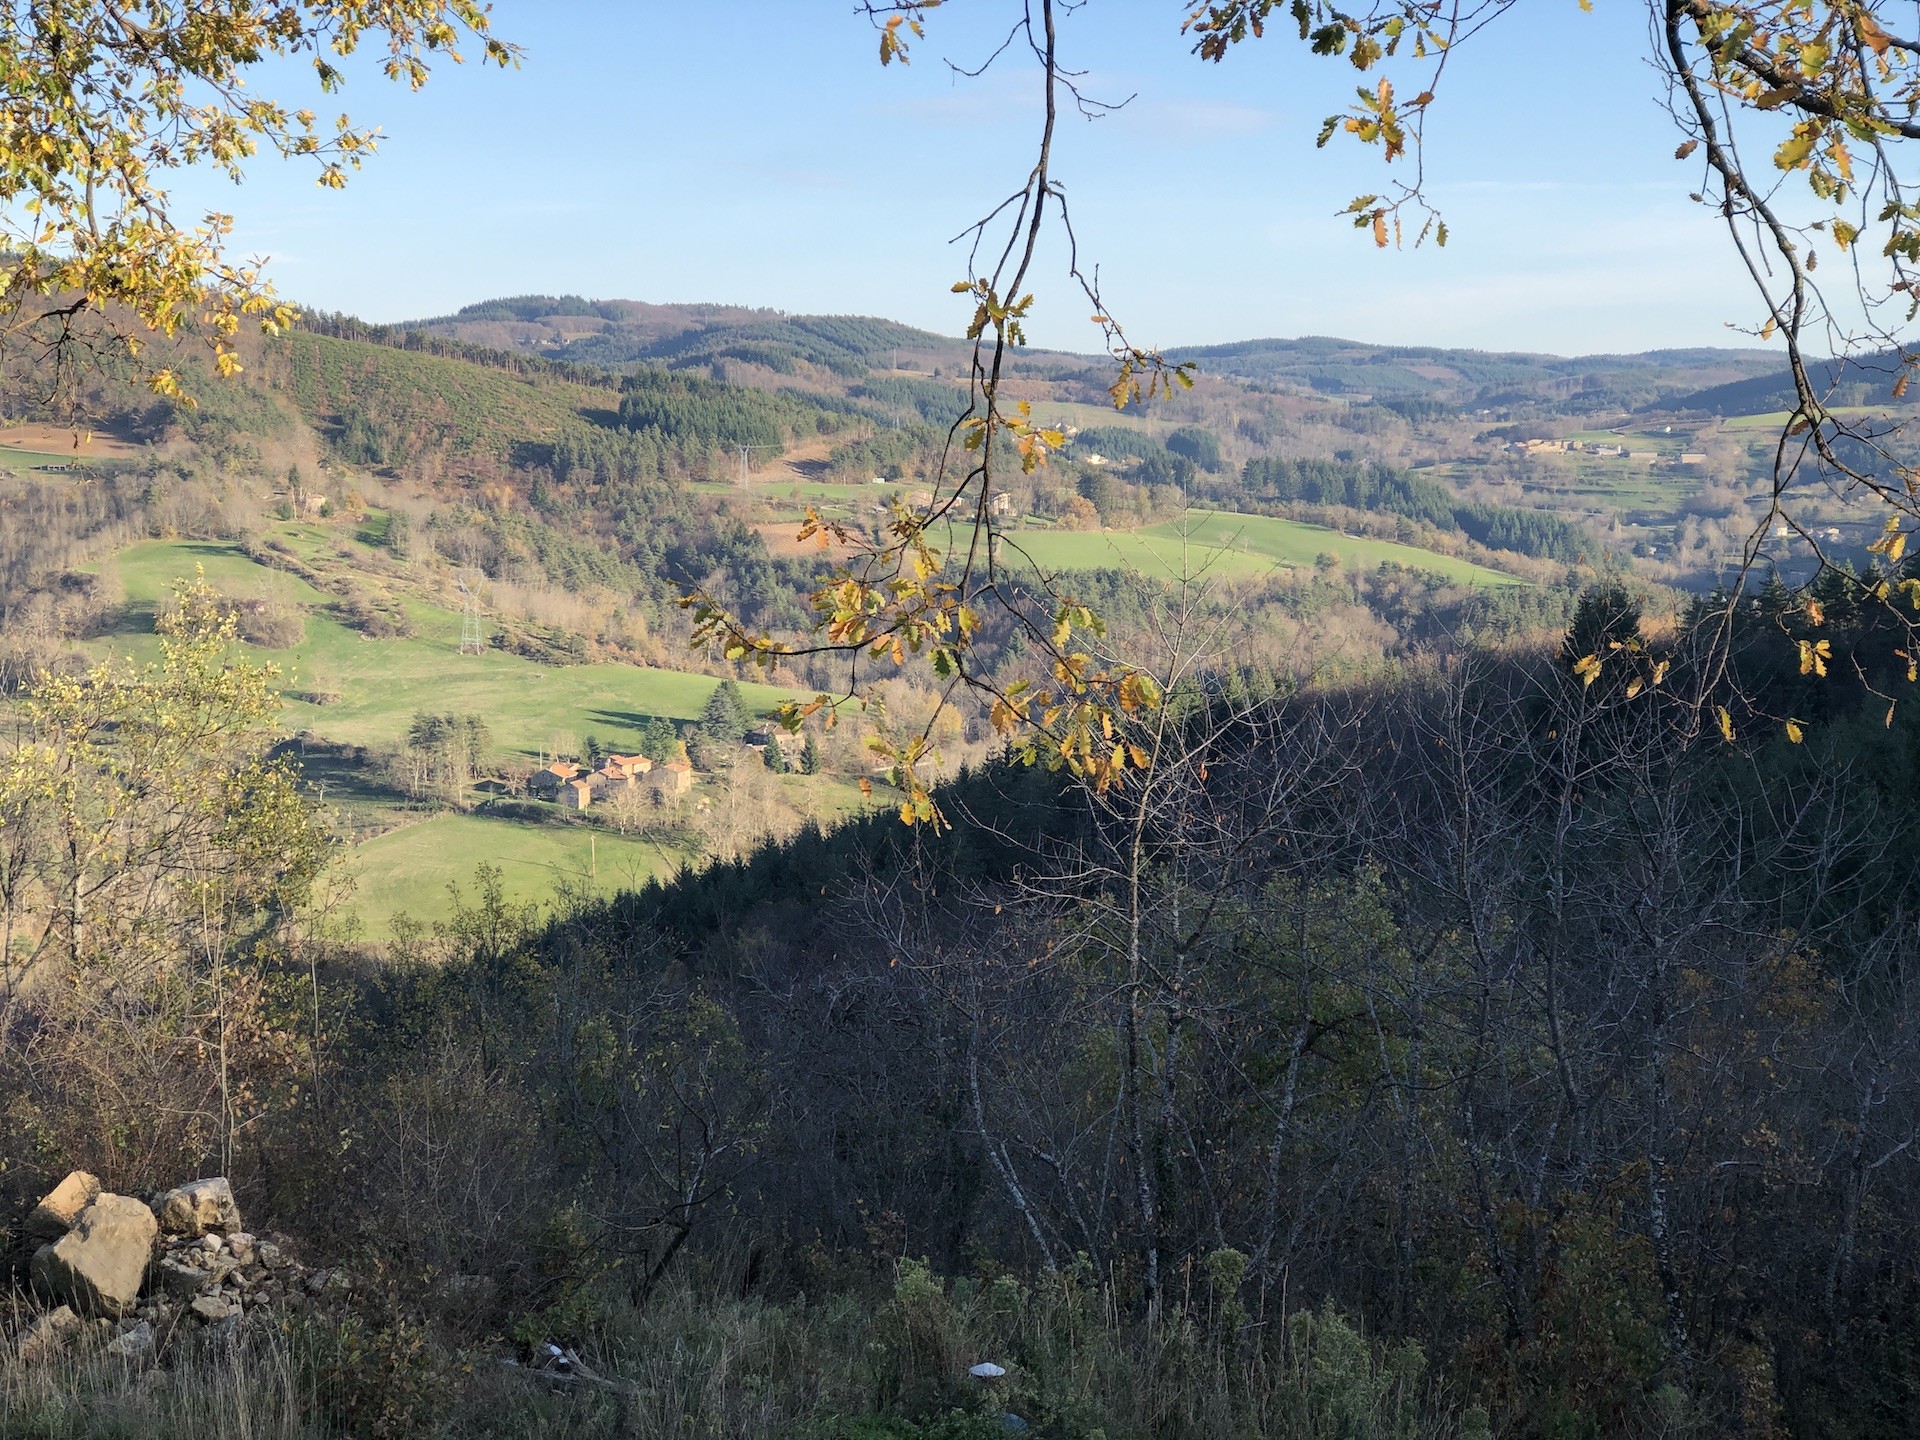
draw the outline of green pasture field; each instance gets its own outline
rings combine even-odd
[[[629,743],[648,718],[696,719],[718,682],[711,677],[617,664],[552,667],[498,651],[477,655],[459,653],[460,615],[410,598],[403,602],[417,633],[407,638],[371,639],[317,609],[330,599],[297,577],[259,565],[230,543],[155,540],[131,546],[102,567],[117,574],[135,613],[123,632],[96,643],[117,653],[152,654],[149,616],[178,578],[191,578],[199,565],[213,585],[240,599],[276,591],[309,606],[305,641],[287,650],[256,652],[282,668],[285,690],[339,695],[338,702],[324,705],[288,698],[283,714],[288,730],[310,729],[336,741],[377,745],[401,739],[416,711],[482,714],[498,747],[536,756],[558,739],[569,749],[590,732],[611,748]],[[789,698],[788,692],[764,685],[742,685],[746,705],[760,711]],[[340,534],[310,527],[333,541]]]
[[[551,668],[493,650],[478,657],[457,652],[461,618],[448,610],[408,599],[405,606],[419,633],[410,638],[373,640],[318,611],[330,598],[300,578],[260,565],[228,543],[167,541],[135,544],[102,567],[118,576],[131,606],[127,625],[95,646],[110,653],[151,656],[150,616],[175,582],[200,570],[220,590],[242,600],[273,591],[309,607],[304,643],[288,650],[254,652],[283,668],[286,689],[338,692],[339,702],[322,706],[288,698],[281,716],[286,726],[358,745],[400,740],[416,710],[480,714],[487,720],[496,746],[535,755],[549,742],[571,748],[590,732],[610,749],[627,745],[646,718],[697,719],[717,682],[708,677],[614,664]],[[359,917],[362,939],[377,944],[392,937],[394,916],[404,913],[426,925],[452,916],[451,881],[472,901],[475,870],[483,863],[500,867],[506,896],[518,903],[550,897],[564,884],[610,895],[676,869],[690,854],[563,818],[546,823],[447,813],[386,830],[352,847],[345,867],[355,883],[347,908]],[[788,775],[777,780],[792,801],[826,825],[887,802],[863,795],[854,780]],[[358,542],[337,526],[280,524],[271,531],[310,564],[352,553]],[[354,794],[351,774],[328,777],[332,803],[354,808],[355,829],[390,824],[399,806],[379,790]],[[762,685],[742,685],[748,705],[763,709],[786,697],[786,692]]]
[[[1620,457],[1598,457],[1580,453],[1539,456],[1527,475],[1519,503],[1563,513],[1571,510],[1600,515],[1619,514],[1628,519],[1657,522],[1672,520],[1682,502],[1700,488],[1700,472],[1661,467]],[[1678,435],[1657,437],[1595,430],[1578,432],[1568,437],[1579,443],[1627,444],[1642,449],[1658,449],[1669,460],[1684,451],[1690,439]],[[1478,468],[1447,460],[1424,473],[1465,485],[1479,476]]]
[[[59,454],[26,450],[0,446],[0,466],[16,471],[29,472],[48,466],[59,466],[90,463],[87,457],[72,452]]]
[[[875,486],[869,482],[845,483],[812,480],[797,481],[760,474],[751,478],[747,488],[734,483],[712,481],[688,481],[688,488],[698,493],[759,498],[793,496],[796,491],[801,499],[842,499],[870,492],[877,493],[898,488],[890,483],[887,487]]]
[[[1047,427],[1071,426],[1082,429],[1098,427],[1114,427],[1139,430],[1155,430],[1168,433],[1187,422],[1162,418],[1156,423],[1133,411],[1117,411],[1109,405],[1047,400],[1033,402],[1033,419],[1036,424]]]
[[[1745,431],[1752,430],[1780,430],[1791,418],[1787,411],[1772,412],[1728,417],[1721,422],[1724,429]],[[1831,407],[1829,413],[1841,417],[1878,416],[1893,418],[1893,413],[1881,406],[1867,406],[1845,407]]]
[[[1570,433],[1562,438],[1581,444],[1591,443],[1624,445],[1636,449],[1651,449],[1677,454],[1714,428],[1713,421],[1702,424],[1676,424],[1670,433],[1663,426],[1651,429],[1621,428],[1584,430]]]
[[[1561,502],[1587,505],[1597,510],[1655,517],[1670,517],[1684,499],[1698,488],[1699,478],[1687,471],[1653,470],[1644,462],[1568,455],[1553,469],[1566,478],[1558,484],[1548,473],[1534,472],[1524,488],[1529,497],[1550,496]]]
[[[345,865],[353,887],[346,906],[360,918],[362,940],[378,944],[392,938],[394,917],[404,914],[426,926],[452,917],[455,901],[449,886],[459,885],[461,903],[472,905],[478,892],[475,872],[483,863],[500,869],[503,895],[512,902],[551,901],[563,888],[605,896],[639,888],[651,878],[664,878],[695,857],[688,851],[558,817],[546,823],[490,817],[483,812],[465,815],[444,813],[390,830],[354,847]],[[787,775],[777,779],[786,796],[825,826],[894,804],[883,794],[863,795],[855,781],[838,777]]]
[[[1334,553],[1347,568],[1372,570],[1385,561],[1470,585],[1503,586],[1527,583],[1517,577],[1466,561],[1393,542],[1350,536],[1326,528],[1280,518],[1224,512],[1195,512],[1192,517],[1128,531],[1022,532],[1011,540],[1038,565],[1051,570],[1122,568],[1160,578],[1177,578],[1184,571],[1227,577],[1258,577],[1280,568],[1311,567],[1319,554]]]
[[[455,902],[449,886],[459,885],[462,902],[471,906],[477,896],[476,869],[484,863],[500,868],[505,897],[519,904],[549,898],[565,886],[603,896],[637,888],[651,878],[672,873],[684,858],[680,852],[585,824],[520,822],[469,815],[443,814],[382,834],[354,848],[346,864],[354,885],[347,904],[361,919],[361,939],[378,944],[392,937],[394,917],[403,914],[425,925],[451,918]]]

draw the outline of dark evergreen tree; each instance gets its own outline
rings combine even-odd
[[[717,742],[731,743],[741,740],[749,727],[750,719],[737,682],[727,678],[717,685],[702,712],[700,729],[709,738]]]
[[[1611,582],[1589,588],[1581,596],[1561,650],[1562,662],[1571,666],[1586,656],[1597,656],[1604,662],[1616,647],[1638,639],[1642,615],[1641,601],[1620,584]]]
[[[678,733],[672,723],[659,717],[653,717],[648,720],[640,732],[639,751],[657,764],[663,764],[677,755],[680,741]]]

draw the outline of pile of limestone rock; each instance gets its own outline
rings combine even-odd
[[[246,1232],[226,1178],[199,1179],[157,1196],[150,1202],[104,1192],[95,1177],[76,1170],[34,1207],[24,1226],[30,1243],[39,1242],[28,1266],[29,1290],[38,1312],[19,1326],[9,1348],[16,1363],[32,1364],[76,1346],[89,1346],[129,1361],[146,1361],[188,1336],[211,1342],[229,1341],[263,1312],[289,1314],[336,1300],[352,1291],[352,1280],[341,1270],[311,1269],[294,1260],[283,1237],[260,1238]]]

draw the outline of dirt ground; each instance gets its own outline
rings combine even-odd
[[[105,431],[84,432],[65,427],[41,424],[29,424],[0,429],[0,447],[51,455],[69,455],[102,459],[131,458],[140,454],[143,448]]]
[[[831,441],[816,440],[797,445],[776,458],[755,456],[749,474],[749,485],[773,487],[823,479],[827,469],[827,458],[831,451]]]
[[[824,554],[836,558],[843,558],[850,553],[850,549],[830,543],[823,551],[819,534],[803,543],[795,538],[800,527],[796,520],[756,524],[752,528],[761,535],[770,553],[777,556],[820,556]]]

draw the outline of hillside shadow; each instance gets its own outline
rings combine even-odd
[[[189,556],[211,556],[230,557],[239,553],[233,544],[224,542],[199,540],[201,541],[170,541],[172,548]]]
[[[352,843],[386,832],[397,823],[409,823],[426,817],[409,806],[407,796],[393,784],[363,747],[307,737],[286,739],[269,752],[273,758],[293,761],[306,791],[334,812],[340,827]]]
[[[150,602],[137,602],[120,607],[111,616],[89,630],[87,639],[109,639],[153,635],[157,607]]]
[[[676,721],[669,717],[624,710],[593,709],[584,712],[601,723],[623,727],[637,732],[653,721],[663,719],[668,723],[678,725]]]

